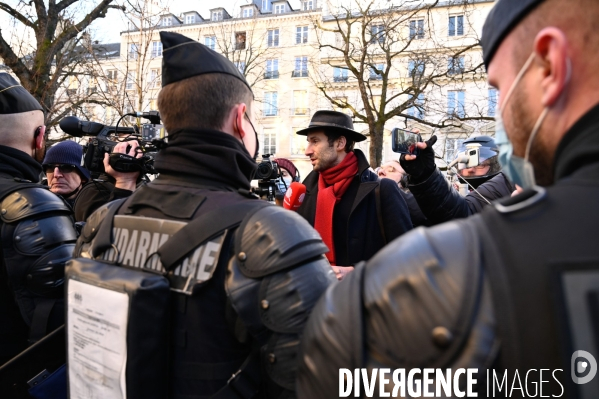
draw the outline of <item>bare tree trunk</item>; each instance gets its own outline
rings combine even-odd
[[[369,161],[371,167],[375,168],[381,165],[382,161],[382,152],[384,136],[384,124],[379,123],[375,123],[370,129],[370,139],[371,139],[369,151]]]

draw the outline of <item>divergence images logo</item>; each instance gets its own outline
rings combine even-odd
[[[597,364],[596,360],[593,355],[588,352],[581,350],[579,350],[574,352],[571,358],[571,374],[573,381],[577,384],[585,384],[591,381],[595,376],[597,372]]]

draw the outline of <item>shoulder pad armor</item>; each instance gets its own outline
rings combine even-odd
[[[494,203],[495,209],[499,212],[505,214],[512,213],[529,207],[541,201],[547,197],[546,189],[539,186],[534,186],[513,197],[507,197],[499,200]]]
[[[368,351],[385,364],[400,366],[426,365],[426,367],[447,367],[449,360],[454,358],[470,334],[473,320],[479,306],[482,284],[482,261],[480,240],[471,224],[458,221],[440,225],[432,229],[419,229],[384,249],[372,259],[365,271],[363,300],[366,317],[366,335],[371,345]]]
[[[61,198],[51,192],[47,189],[40,187],[32,187],[14,191],[3,199],[0,205],[0,212],[2,220],[7,223],[11,223],[31,216],[54,211],[70,214],[71,210]]]
[[[413,368],[486,367],[496,355],[497,341],[494,316],[489,285],[483,277],[481,246],[473,223],[459,221],[444,224],[430,229],[419,228],[390,243],[366,264],[361,264],[341,282],[330,287],[313,311],[304,333],[298,377],[298,397],[335,397],[338,393],[338,374],[340,368]]]
[[[249,218],[243,221],[236,234],[235,243],[236,255],[240,269],[245,276],[252,278],[262,277],[299,264],[328,252],[328,249],[317,232],[310,225],[306,220],[296,213],[279,207],[270,206],[263,208],[256,212]]]
[[[115,202],[110,202],[105,204],[100,207],[89,216],[81,232],[81,236],[80,237],[82,241],[87,243],[91,241],[96,234],[101,223],[111,207],[117,205]]]

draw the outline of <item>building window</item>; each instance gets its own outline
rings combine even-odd
[[[223,19],[223,11],[213,11],[211,15],[211,21],[222,21]]]
[[[209,48],[213,50],[215,50],[216,44],[216,36],[206,36],[205,39],[205,45]]]
[[[107,86],[107,90],[111,88],[114,89],[116,88],[117,80],[117,70],[107,70],[106,72]]]
[[[277,116],[278,114],[278,102],[277,98],[278,96],[277,92],[265,92],[264,95],[264,116]]]
[[[266,71],[264,77],[266,79],[278,79],[279,75],[278,64],[278,59],[269,59],[267,60],[266,61]]]
[[[463,56],[459,56],[457,57],[452,57],[448,58],[448,75],[454,75],[464,73],[465,69],[465,57]]]
[[[275,5],[274,13],[277,14],[285,13],[286,9],[285,8],[285,4],[277,4],[279,5]]]
[[[190,15],[186,15],[185,18],[185,23],[188,24],[194,24],[196,22],[194,13]]]
[[[172,26],[172,17],[168,16],[164,17],[162,19],[161,25],[165,27]]]
[[[127,73],[126,86],[126,90],[130,90],[134,89],[136,74],[135,72],[129,72]]]
[[[450,138],[446,138],[445,143],[445,160],[448,164],[449,163],[454,159],[457,154],[459,149],[462,147],[463,143],[466,140],[462,139]]]
[[[448,29],[448,35],[451,36],[459,36],[464,35],[464,16],[462,15],[456,15],[454,16],[449,16]]]
[[[245,18],[252,17],[254,12],[253,8],[245,8],[243,11],[243,17]]]
[[[412,106],[407,110],[407,114],[413,117],[420,119],[424,119],[424,94],[420,93],[416,99],[414,101]],[[411,95],[410,98],[413,98],[413,95]]]
[[[376,65],[370,67],[370,80],[382,80],[383,78],[384,69],[385,69],[383,64],[374,64]]]
[[[424,37],[424,19],[420,19],[418,20],[414,20],[410,21],[410,31],[409,38],[412,39],[423,39]]]
[[[333,74],[334,82],[347,82],[348,80],[348,70],[347,68],[339,67],[334,67]]]
[[[305,26],[301,27],[296,27],[296,44],[303,44],[308,43],[308,26]]]
[[[264,11],[268,11],[269,9],[269,0],[262,0],[262,5],[261,10]]]
[[[267,31],[267,46],[270,47],[278,47],[279,45],[279,29],[272,29]]]
[[[246,47],[246,32],[236,32],[235,35],[235,49],[238,50],[244,50]]]
[[[245,71],[246,65],[245,61],[237,61],[239,62],[235,62],[236,67],[237,67],[240,72],[240,73],[245,74]]]
[[[314,1],[312,0],[304,0],[302,3],[302,10],[304,11],[313,10],[314,6]]]
[[[426,65],[424,61],[422,60],[409,60],[408,67],[408,75],[413,79],[421,79],[424,74]]]
[[[152,42],[152,52],[151,54],[153,58],[156,57],[162,56],[163,49],[163,45],[161,41],[156,41]]]
[[[303,127],[292,127],[292,139],[291,144],[290,155],[295,156],[305,156],[305,152],[307,144],[306,136],[296,134],[297,131],[303,129]]]
[[[129,53],[128,51],[129,57],[129,59],[134,60],[135,60],[138,58],[139,52],[138,45],[135,43],[130,43],[129,48]]]
[[[309,111],[307,105],[308,104],[307,97],[307,90],[294,90],[293,93],[293,104],[292,115],[308,115]]]
[[[304,56],[305,57],[296,57],[295,60],[295,66],[294,70],[292,74],[292,77],[307,77],[308,75],[308,57]]]
[[[456,90],[454,91],[448,91],[447,97],[448,111],[448,115],[451,117],[465,118],[465,91],[461,90]]]
[[[155,88],[160,86],[161,82],[160,70],[158,69],[151,69],[150,72],[149,80],[149,84],[151,88]]]
[[[497,103],[497,90],[494,88],[489,88],[488,91],[488,116],[491,117],[495,117],[496,113]]]
[[[384,25],[375,25],[371,26],[371,43],[375,43],[384,44],[385,40],[385,36]]]
[[[263,155],[269,154],[273,155],[277,153],[276,144],[276,129],[272,128],[264,128],[262,138],[262,147],[261,145]]]

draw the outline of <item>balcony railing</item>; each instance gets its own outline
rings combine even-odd
[[[90,87],[88,88],[87,89],[87,94],[90,95],[96,93],[97,93],[97,87]]]
[[[310,113],[310,109],[308,108],[302,108],[296,107],[298,108],[291,108],[290,110],[290,114],[293,115],[303,116],[311,114]]]
[[[299,77],[308,77],[308,71],[306,70],[294,70],[292,73],[292,77],[296,78]]]
[[[278,115],[278,108],[269,108],[271,109],[266,109],[262,111],[262,116],[267,117],[279,116]]]
[[[276,71],[268,71],[264,73],[264,79],[278,79],[279,77],[279,72],[278,70]]]
[[[348,76],[337,76],[335,77],[334,78],[334,82],[348,82]]]

